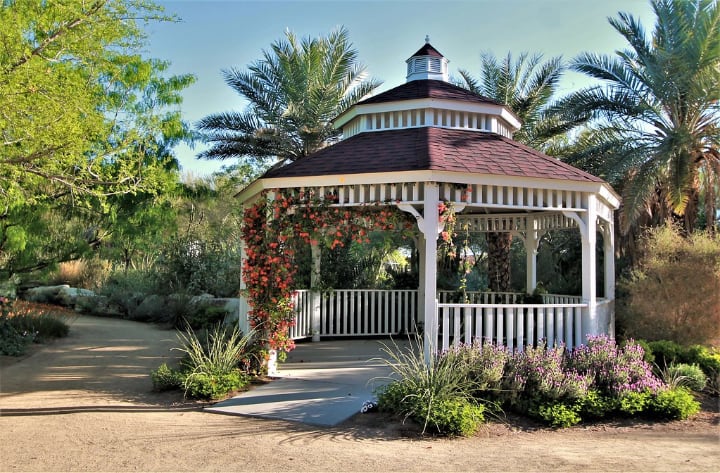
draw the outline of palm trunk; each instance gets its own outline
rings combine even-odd
[[[511,275],[510,260],[510,252],[512,240],[512,235],[509,233],[502,233],[490,232],[486,234],[488,250],[488,266],[489,288],[491,292],[510,292],[510,279]]]

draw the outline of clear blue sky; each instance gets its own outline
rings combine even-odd
[[[431,42],[449,61],[451,76],[463,68],[477,75],[481,52],[489,51],[498,56],[525,51],[542,53],[546,58],[561,54],[567,60],[586,50],[607,54],[626,47],[620,35],[609,25],[607,18],[622,10],[640,18],[647,31],[652,31],[654,16],[647,0],[496,0],[436,1],[398,0],[330,1],[170,0],[159,3],[182,19],[179,23],[153,24],[148,27],[149,39],[148,56],[168,60],[172,63],[170,73],[191,73],[197,75],[197,82],[185,91],[183,109],[184,119],[193,123],[205,116],[216,112],[245,109],[246,104],[222,79],[221,70],[233,67],[243,68],[260,57],[263,52],[288,29],[303,37],[325,35],[337,26],[343,25],[349,30],[352,41],[369,73],[384,82],[380,91],[402,84],[405,79],[405,60],[424,44],[425,35],[430,35]],[[221,162],[195,160],[195,155],[204,146],[200,143],[194,151],[182,145],[176,151],[183,169],[196,175],[210,174],[220,168]],[[584,77],[568,73],[562,84],[562,94],[587,84]]]

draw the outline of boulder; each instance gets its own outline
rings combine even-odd
[[[94,292],[90,290],[79,288],[66,287],[62,287],[58,292],[56,298],[56,302],[61,305],[67,307],[75,307],[78,297],[82,296],[85,297],[91,297],[96,296]]]
[[[69,289],[70,285],[58,285],[56,286],[42,286],[31,288],[25,291],[24,298],[31,302],[57,304],[59,294],[62,289]]]
[[[162,314],[167,311],[167,301],[165,297],[158,295],[152,294],[145,297],[133,311],[131,315],[133,320],[159,320],[163,318]]]

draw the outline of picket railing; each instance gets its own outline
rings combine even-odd
[[[313,336],[313,304],[315,297],[319,297],[319,324],[314,325],[322,337],[373,336],[385,336],[416,332],[417,306],[418,290],[347,290],[343,289],[316,293],[306,290],[296,291],[294,298],[296,317],[296,324],[291,329],[290,336],[295,339]]]
[[[446,349],[454,344],[471,343],[476,340],[506,345],[510,349],[522,350],[526,346],[534,346],[542,341],[551,346],[557,343],[562,343],[571,348],[583,342],[582,309],[588,306],[577,296],[544,294],[542,304],[522,304],[522,293],[506,293],[470,292],[465,294],[469,303],[461,302],[462,297],[452,291],[438,291],[438,349]],[[314,336],[324,337],[383,336],[416,333],[422,325],[418,317],[418,290],[345,290],[319,291],[297,290],[293,298],[296,321],[289,334],[294,340]]]
[[[564,342],[568,349],[581,344],[583,335],[582,326],[582,309],[588,305],[580,303],[524,304],[448,304],[439,303],[438,308],[438,318],[439,332],[438,349],[445,350],[454,345],[471,343],[477,340],[506,346],[511,350],[516,349],[521,351],[525,346],[535,346],[542,342],[550,346]]]

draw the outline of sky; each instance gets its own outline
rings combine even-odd
[[[639,18],[647,32],[653,31],[654,17],[649,1],[639,0],[367,0],[360,1],[332,0],[317,1],[241,0],[208,1],[203,0],[169,0],[157,2],[169,13],[177,15],[181,20],[173,23],[154,23],[147,26],[148,40],[146,56],[170,61],[170,74],[195,74],[197,82],[184,91],[183,119],[192,124],[212,113],[244,110],[248,104],[222,80],[222,69],[243,68],[262,57],[262,52],[289,30],[301,37],[325,36],[336,27],[345,26],[361,61],[371,76],[383,81],[378,93],[405,83],[406,60],[424,44],[427,34],[432,45],[448,59],[451,77],[462,68],[478,76],[481,52],[489,52],[501,58],[510,51],[515,58],[520,52],[541,53],[545,59],[560,55],[568,60],[586,51],[609,55],[628,46],[607,20],[622,11]],[[175,149],[183,171],[196,176],[207,176],[230,162],[198,160],[195,155],[206,147],[200,143],[193,150],[182,144]],[[561,83],[559,96],[589,84],[587,78],[575,73],[567,73]]]

